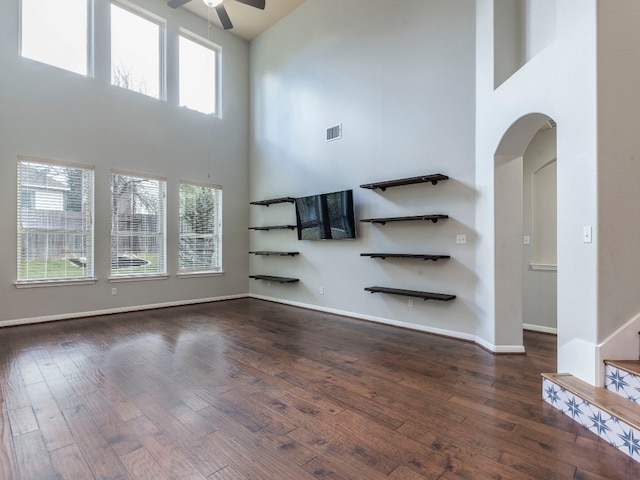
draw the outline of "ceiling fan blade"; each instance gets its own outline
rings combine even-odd
[[[170,7],[175,9],[189,2],[191,0],[172,0],[167,3],[167,5]]]
[[[214,7],[218,15],[222,25],[225,30],[232,29],[233,25],[227,12],[223,4],[220,4]]]
[[[235,0],[241,3],[263,10],[265,9],[265,0]]]

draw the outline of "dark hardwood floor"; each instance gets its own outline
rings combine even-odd
[[[640,479],[640,466],[541,400],[541,372],[555,371],[555,337],[526,332],[527,355],[493,355],[472,344],[251,299],[232,301],[0,329],[1,419],[0,479],[197,479],[226,480],[383,479],[406,480],[429,479]]]

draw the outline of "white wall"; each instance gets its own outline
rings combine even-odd
[[[494,84],[496,88],[500,85],[525,64],[555,40],[557,35],[557,0],[494,0],[493,19],[494,29]]]
[[[353,188],[358,218],[447,212],[452,218],[437,224],[387,224],[384,228],[359,223],[357,241],[298,242],[295,231],[252,232],[251,248],[301,251],[299,258],[251,258],[251,273],[299,277],[300,284],[282,286],[253,280],[250,290],[257,295],[443,332],[471,339],[475,338],[475,276],[474,185],[474,2],[469,0],[406,0],[391,2],[380,0],[310,0],[253,42],[251,50],[253,138],[251,148],[251,196],[253,201],[284,196],[300,196]],[[359,184],[438,172],[452,177],[439,185],[401,187],[378,193],[359,188]],[[406,298],[365,292],[363,288],[374,285],[457,294],[459,298],[448,304],[416,299],[411,309]],[[251,207],[250,213],[253,226],[295,222],[294,206],[288,204],[267,207]],[[451,254],[451,261],[434,263],[412,260],[377,260],[360,257],[360,252],[378,252]],[[345,137],[325,144],[325,128],[342,121]],[[467,234],[467,245],[455,245],[456,234]]]
[[[222,47],[222,119],[214,120],[198,113],[178,108],[176,95],[177,29],[182,26],[206,38],[206,22],[181,9],[173,10],[163,2],[139,0],[142,6],[168,20],[169,51],[167,60],[169,69],[168,102],[163,102],[110,85],[108,25],[109,1],[96,0],[96,78],[87,78],[20,57],[18,53],[18,1],[0,2],[0,61],[2,65],[0,76],[0,197],[1,201],[0,260],[0,324],[20,319],[44,318],[241,294],[248,291],[247,233],[249,102],[249,48],[246,42],[216,28],[212,29],[212,41]],[[16,163],[19,154],[96,165],[95,219],[97,284],[93,285],[16,289]],[[110,253],[110,211],[109,176],[111,167],[168,177],[168,280],[136,282],[118,285],[118,296],[111,296],[109,277]],[[207,180],[224,186],[224,233],[223,264],[226,274],[220,277],[177,279],[177,196],[179,179]]]
[[[526,41],[526,29],[524,18],[526,0],[495,0],[495,7],[493,11],[493,34],[494,62],[492,62],[494,73],[494,87],[498,87],[522,66],[526,61],[527,46]]]
[[[527,61],[531,59],[550,44],[557,38],[557,0],[526,0],[524,7],[524,18],[526,39],[525,56]]]

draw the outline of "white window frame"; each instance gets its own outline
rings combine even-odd
[[[20,288],[34,286],[71,285],[95,283],[94,268],[94,202],[95,180],[95,166],[72,163],[19,155],[17,167],[17,259],[16,286]],[[33,225],[25,226],[23,220],[29,220],[23,217],[23,200],[22,195],[24,187],[35,186],[25,183],[23,165],[40,165],[44,167],[61,168],[71,168],[79,170],[86,176],[86,193],[82,196],[80,217],[85,228],[78,229],[62,228],[54,228],[47,221],[47,225],[39,226]],[[36,234],[47,235],[47,243],[49,235],[85,235],[86,247],[85,255],[80,257],[69,254],[78,253],[76,248],[73,252],[63,249],[64,255],[69,262],[70,275],[47,277],[22,278],[22,273],[25,261],[22,257],[22,247],[29,248],[23,245],[23,238],[24,234]],[[62,214],[61,219],[68,221],[67,217]],[[60,211],[57,206],[51,211]]]
[[[167,178],[159,176],[119,170],[112,170],[110,175],[111,195],[111,236],[110,259],[110,281],[114,282],[121,281],[129,281],[149,279],[163,279],[168,278],[167,271],[167,249],[166,206]],[[113,190],[114,176],[126,177],[145,182],[158,182],[157,222],[157,230],[153,232],[129,230],[118,230],[117,214],[114,210],[115,201]],[[145,268],[137,270],[125,268],[121,271],[113,266],[113,258],[118,259],[122,256],[131,254],[120,254],[119,248],[113,249],[114,240],[117,246],[119,239],[142,237],[155,237],[158,250],[157,269],[149,271]],[[142,258],[139,254],[134,256]],[[135,215],[139,214],[136,209]]]
[[[19,4],[18,21],[19,34],[18,37],[18,47],[19,55],[24,58],[41,63],[73,73],[88,77],[94,77],[94,23],[93,19],[94,15],[94,4],[93,0],[86,0],[87,15],[86,22],[86,59],[85,72],[77,72],[58,65],[53,64],[46,61],[33,58],[23,55],[23,32],[24,28],[23,3],[24,0],[20,0]]]
[[[181,277],[199,275],[220,275],[224,273],[222,262],[222,229],[223,207],[223,187],[219,185],[197,182],[186,180],[180,180],[179,187],[179,219],[178,276]],[[198,234],[182,231],[183,218],[182,199],[182,186],[188,186],[199,187],[213,190],[215,194],[215,199],[213,216],[215,221],[212,232]],[[211,264],[208,268],[195,266],[196,267],[189,267],[184,265],[182,260],[183,258],[182,245],[186,242],[197,238],[207,239],[214,244],[214,255]]]
[[[155,24],[159,26],[159,53],[159,69],[158,73],[159,79],[159,85],[158,100],[166,101],[167,97],[167,66],[166,54],[167,32],[167,21],[163,18],[139,7],[133,3],[123,0],[112,0],[109,5],[109,10],[114,5]],[[112,79],[113,59],[113,55],[111,51],[111,44],[109,44],[110,54],[109,76],[111,85],[121,88],[127,88],[113,84]],[[157,97],[130,89],[127,90],[153,98]],[[110,35],[113,28],[110,23]]]
[[[209,115],[215,118],[222,118],[221,104],[221,96],[222,92],[221,83],[221,69],[222,47],[184,28],[179,28],[178,35],[178,53],[180,50],[179,45],[181,36],[205,48],[212,50],[215,54],[215,79],[216,85],[214,91],[214,112],[210,113],[198,112],[205,115]],[[194,111],[199,111],[186,106],[181,105],[180,92],[181,71],[180,66],[180,58],[178,58],[177,68],[178,88],[178,105],[182,108]]]

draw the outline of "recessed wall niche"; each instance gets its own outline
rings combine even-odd
[[[508,79],[517,71],[556,39],[557,33],[557,0],[494,0],[494,88],[497,88]]]

